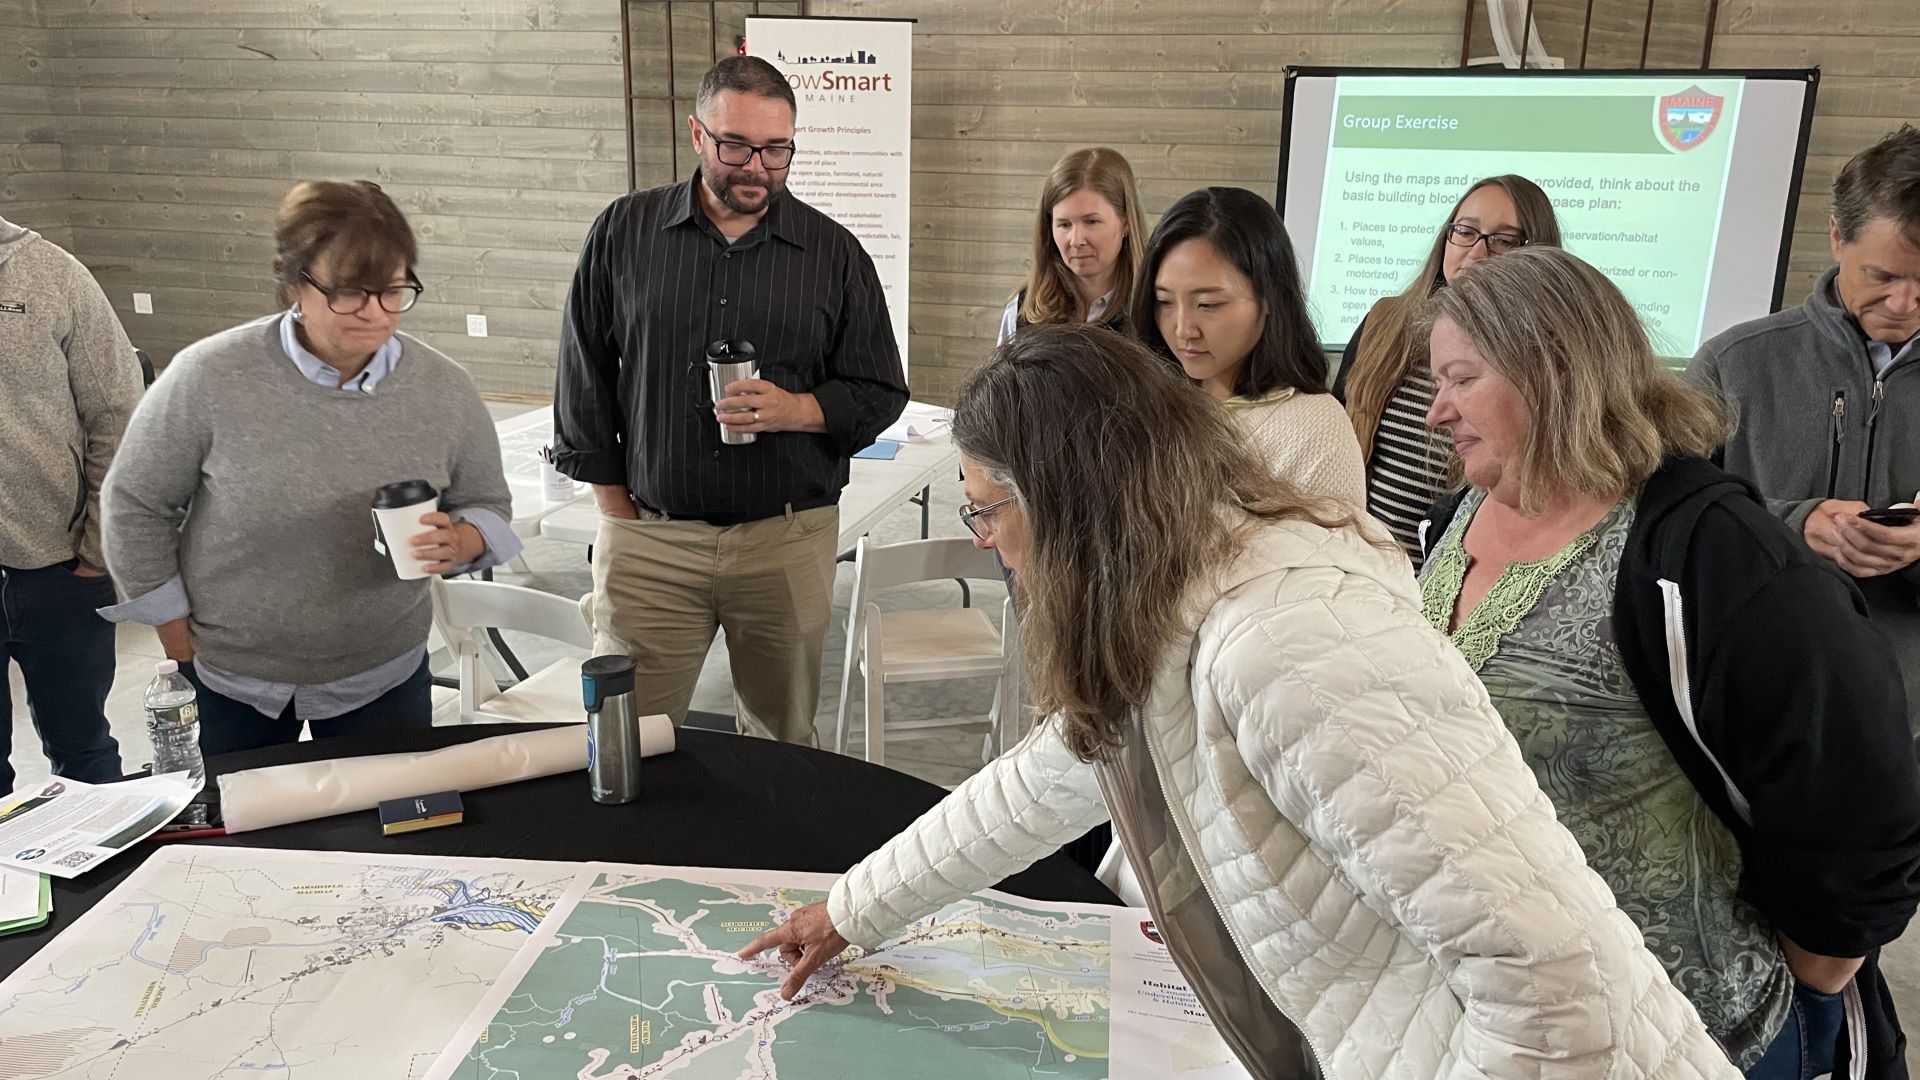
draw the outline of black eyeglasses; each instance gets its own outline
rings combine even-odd
[[[371,298],[377,297],[378,305],[387,312],[397,314],[406,312],[414,306],[425,289],[409,271],[407,284],[374,290],[353,286],[329,286],[321,284],[309,274],[303,272],[300,277],[326,298],[329,309],[338,314],[354,314],[360,312]]]
[[[1484,240],[1489,254],[1504,254],[1529,243],[1524,236],[1508,233],[1485,233],[1469,225],[1455,223],[1448,226],[1447,241],[1457,247],[1470,249]]]
[[[1018,500],[1017,494],[992,503],[984,507],[974,508],[970,504],[962,505],[959,509],[959,515],[962,522],[974,536],[984,541],[992,539],[995,530],[988,516],[1000,508]]]
[[[704,133],[715,144],[717,158],[724,164],[732,166],[746,166],[751,162],[755,154],[759,154],[762,166],[772,171],[781,171],[789,168],[797,148],[790,144],[758,146],[743,142],[721,139],[703,122],[696,120]]]

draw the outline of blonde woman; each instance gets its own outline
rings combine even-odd
[[[779,949],[785,998],[803,994],[810,975],[850,945],[872,950],[918,918],[1001,879],[1110,816],[1142,878],[1156,924],[1210,1017],[1252,1075],[1264,1078],[1607,1077],[1731,1078],[1737,1076],[1559,824],[1469,670],[1419,614],[1417,589],[1392,543],[1336,503],[1308,498],[1258,466],[1224,412],[1176,371],[1125,339],[1093,328],[1054,325],[1023,332],[961,390],[953,434],[965,461],[968,527],[1030,583],[1022,638],[1042,720],[1030,735],[836,883],[827,902],[803,907],[740,954]]]
[[[1480,678],[1562,821],[1714,1035],[1755,1080],[1799,1080],[1834,1071],[1839,1031],[1850,1025],[1865,1036],[1850,1049],[1874,1077],[1899,1067],[1898,1029],[1871,958],[1902,933],[1920,897],[1920,796],[1898,668],[1857,593],[1772,516],[1750,487],[1706,460],[1730,430],[1723,404],[1660,366],[1632,306],[1604,275],[1560,249],[1532,247],[1465,270],[1430,301],[1432,367],[1439,386],[1428,420],[1447,430],[1471,487],[1422,527],[1430,548],[1422,586],[1428,620],[1450,635]]]
[[[1452,452],[1445,439],[1426,427],[1423,420],[1433,398],[1433,378],[1426,359],[1426,336],[1418,318],[1422,304],[1463,270],[1481,260],[1531,245],[1559,246],[1562,238],[1548,195],[1524,176],[1504,175],[1481,180],[1466,191],[1433,241],[1426,259],[1406,291],[1379,301],[1360,325],[1345,350],[1333,393],[1344,401],[1366,462],[1367,510],[1385,524],[1407,550],[1417,571],[1422,557],[1415,529],[1428,510],[1443,494],[1457,487]]]
[[[1364,505],[1364,466],[1352,429],[1337,400],[1326,392],[1328,368],[1302,294],[1296,256],[1277,210],[1257,193],[1240,188],[1212,187],[1185,195],[1164,215],[1149,240],[1131,313],[1136,337],[1223,405],[1262,463],[1307,494],[1334,498],[1356,509]]]
[[[1124,333],[1127,304],[1141,259],[1144,230],[1132,168],[1123,156],[1110,148],[1096,147],[1071,152],[1057,162],[1046,181],[1037,215],[1026,283],[1007,304],[995,344],[1004,344],[1025,325],[1067,322],[1096,323]]]

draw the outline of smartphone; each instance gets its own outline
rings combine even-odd
[[[1876,508],[1860,512],[1857,516],[1863,520],[1886,526],[1900,527],[1914,524],[1920,517],[1920,508],[1908,506],[1904,507]]]

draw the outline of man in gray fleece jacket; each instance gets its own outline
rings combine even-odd
[[[1906,125],[1849,161],[1834,183],[1831,242],[1838,265],[1824,274],[1802,306],[1735,327],[1704,344],[1689,372],[1724,392],[1739,409],[1739,429],[1725,448],[1725,466],[1756,484],[1772,509],[1817,553],[1854,578],[1899,656],[1915,731],[1920,734],[1920,524],[1881,524],[1861,517],[1862,512],[1915,502],[1920,492],[1920,130]]]
[[[89,782],[113,779],[122,773],[116,741],[111,737],[104,709],[115,668],[114,627],[94,612],[114,597],[100,548],[100,490],[141,389],[142,377],[133,348],[108,301],[87,269],[66,252],[34,232],[0,218],[0,792],[11,790],[16,776],[10,762],[14,710],[5,669],[9,661],[20,666],[32,718],[54,774]]]

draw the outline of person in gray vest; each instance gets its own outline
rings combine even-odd
[[[422,478],[439,490],[438,511],[420,519],[433,527],[412,541],[428,573],[466,572],[508,561],[521,549],[509,526],[511,501],[490,412],[466,373],[451,359],[396,329],[423,290],[416,274],[417,246],[406,218],[377,184],[322,181],[297,184],[278,209],[274,272],[291,308],[203,339],[177,354],[135,413],[105,491],[105,555],[126,603],[103,611],[109,618],[154,624],[165,650],[198,689],[202,751],[209,755],[292,741],[309,725],[315,738],[431,725],[430,681],[425,648],[431,617],[427,581],[400,579],[393,560],[375,549],[370,506],[377,488]]]
[[[1834,182],[1830,227],[1835,265],[1820,278],[1811,295],[1798,307],[1735,327],[1704,343],[1688,372],[1724,393],[1737,407],[1738,428],[1724,449],[1724,467],[1756,484],[1772,509],[1818,554],[1852,577],[1899,656],[1913,727],[1920,729],[1920,526],[1876,511],[1913,504],[1920,489],[1920,264],[1920,129],[1904,125],[1846,163]]]
[[[0,410],[0,610],[0,795],[12,789],[16,775],[9,761],[14,715],[7,666],[20,667],[33,722],[54,774],[83,782],[111,781],[121,774],[120,758],[104,710],[115,672],[114,629],[93,610],[113,597],[100,548],[100,488],[142,389],[141,370],[130,343],[101,287],[78,260],[39,234],[0,218]]]

